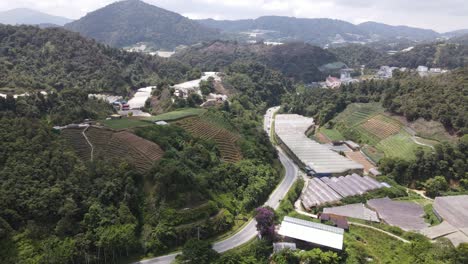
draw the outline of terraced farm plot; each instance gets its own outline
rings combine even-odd
[[[376,116],[375,116],[363,123],[361,125],[363,129],[372,134],[379,139],[384,139],[391,136],[396,134],[400,131],[401,127],[398,123],[394,121],[389,118],[387,118],[382,115],[378,115]]]
[[[146,126],[150,125],[150,123],[142,121],[142,119],[136,118],[131,118],[123,117],[122,119],[104,120],[100,121],[102,124],[109,128],[118,130],[139,127]]]
[[[393,136],[387,138],[378,143],[376,147],[380,150],[384,152],[387,157],[393,157],[400,158],[408,160],[408,159],[412,159],[415,157],[414,152],[417,149],[421,147],[422,148],[429,151],[431,150],[429,147],[421,146],[414,143],[409,134],[403,131]]]
[[[209,140],[213,140],[217,144],[219,149],[221,153],[221,158],[228,162],[236,162],[242,159],[241,151],[237,143],[240,138],[240,136],[224,128],[218,126],[199,117],[190,117],[174,122],[183,128],[196,137]]]
[[[335,124],[335,128],[343,135],[349,139],[356,141],[362,144],[367,144],[368,146],[363,148],[363,152],[375,162],[377,162],[383,157],[382,153],[387,157],[397,157],[405,159],[415,159],[414,151],[420,146],[413,141],[410,134],[405,131],[405,125],[399,120],[386,115],[379,103],[372,103],[368,104],[350,104],[345,111],[341,113],[333,120]],[[430,151],[428,147],[423,148]]]
[[[138,171],[143,172],[151,168],[154,162],[161,158],[164,153],[162,149],[156,144],[126,131],[117,132],[108,129],[93,127],[86,129],[65,129],[61,132],[63,136],[77,152],[80,157],[86,161],[91,160],[91,151],[94,157],[104,157],[114,159],[122,159],[134,165]],[[84,136],[83,131],[93,147],[92,149]]]
[[[198,116],[203,114],[207,111],[206,109],[196,108],[186,108],[188,109],[184,109],[170,112],[142,119],[145,121],[155,122],[158,121],[173,121],[181,119],[192,116]]]
[[[83,160],[90,160],[91,158],[91,147],[83,136],[83,134],[84,128],[72,128],[68,129],[62,130],[61,135],[74,149],[78,156],[79,157]]]
[[[352,127],[357,125],[369,119],[373,116],[384,112],[383,108],[381,107],[379,103],[369,103],[367,104],[352,104],[348,106],[346,110],[338,115],[335,119],[335,123],[343,123],[347,127]]]

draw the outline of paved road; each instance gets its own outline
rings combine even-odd
[[[281,199],[283,199],[297,178],[298,173],[298,169],[294,162],[285,155],[280,148],[277,148],[279,154],[279,158],[285,169],[285,176],[281,183],[277,187],[270,196],[268,200],[265,204],[275,209],[277,209],[280,203]],[[222,241],[216,243],[212,246],[215,250],[221,253],[241,245],[249,241],[257,235],[256,224],[255,218],[253,219],[236,234]],[[138,262],[136,263],[145,264],[170,264],[180,252],[177,252],[172,254],[159,257]],[[272,116],[275,111],[273,110],[267,112],[266,119],[267,117],[271,128]],[[267,127],[267,123],[265,121],[265,128]]]

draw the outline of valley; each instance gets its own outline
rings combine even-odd
[[[391,8],[379,4],[307,3],[299,1],[249,2],[162,1],[158,2],[135,0],[51,4],[48,0],[38,0],[25,9],[21,1],[0,4],[0,263],[40,264],[177,263],[210,264],[238,263],[283,264],[427,263],[436,264],[465,264],[468,260],[468,135],[468,79],[466,30],[455,30],[453,21],[440,19],[450,12],[448,3],[437,8],[426,3],[424,8],[413,7],[414,17],[409,17],[394,1]],[[375,17],[390,24],[368,20]],[[394,24],[412,20],[407,26]]]

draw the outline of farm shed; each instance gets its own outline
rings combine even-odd
[[[434,201],[433,209],[436,215],[441,219],[446,221],[455,227],[460,228],[468,228],[468,195],[460,195],[458,196],[436,197]]]
[[[303,206],[307,209],[323,204],[330,203],[334,203],[345,197],[361,195],[371,190],[382,188],[382,185],[374,179],[367,176],[363,177],[356,174],[338,177],[328,177],[314,178],[308,181],[307,186],[304,190],[301,196]]]
[[[355,172],[362,173],[364,169],[362,165],[347,158],[331,150],[326,146],[322,145],[317,142],[310,139],[305,134],[314,124],[314,119],[294,114],[287,114],[285,115],[276,115],[275,122],[275,133],[279,142],[288,154],[303,168],[308,168],[310,173],[317,176],[326,176],[341,175],[345,173],[351,173]]]
[[[360,149],[360,145],[350,140],[346,140],[348,141],[344,141],[344,142],[347,146],[353,150],[358,150]]]
[[[377,212],[380,219],[390,225],[396,226],[406,231],[416,231],[421,230],[427,227],[428,225],[424,220],[425,213],[423,209],[418,203],[410,202],[394,201],[387,197],[384,198],[372,199],[367,202],[368,207],[369,207]]]
[[[276,253],[285,249],[286,249],[296,250],[296,245],[295,243],[279,242],[277,243],[273,243],[273,252]]]
[[[344,232],[343,228],[339,228],[322,224],[299,219],[286,216],[282,222],[279,231],[278,230],[279,235],[289,238],[306,242],[335,249],[342,250],[343,246]]]
[[[326,213],[322,213],[319,217],[322,223],[327,221],[331,221],[336,227],[341,228],[345,230],[349,230],[349,225],[346,217],[344,216]]]
[[[428,227],[424,229],[420,230],[420,233],[431,239],[436,239],[438,238],[458,231],[458,229],[449,224],[449,223],[445,221],[440,224],[436,226]]]
[[[368,221],[376,222],[380,222],[376,212],[368,208],[362,203],[358,203],[356,204],[351,204],[342,206],[334,207],[328,207],[323,209],[323,213],[333,214],[340,215],[353,218],[360,219]]]
[[[461,243],[468,243],[468,195],[461,195],[457,196],[436,197],[434,201],[433,208],[434,212],[441,220],[443,219],[446,224],[444,229],[448,234],[444,236],[446,238],[450,240],[454,246],[458,246]],[[447,231],[451,231],[450,226],[454,228],[455,232],[448,233]],[[434,232],[434,230],[428,230],[430,231]]]

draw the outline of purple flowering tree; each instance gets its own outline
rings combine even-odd
[[[269,207],[260,207],[256,209],[256,214],[255,218],[257,222],[257,223],[256,227],[262,238],[267,238],[265,239],[273,240],[275,236],[275,213],[273,209]]]

